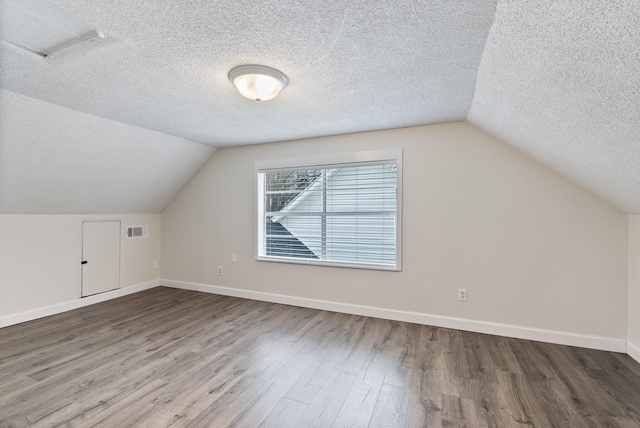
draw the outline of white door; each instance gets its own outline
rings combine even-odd
[[[95,222],[83,222],[82,267],[82,293],[83,297],[115,289],[120,287],[120,221],[113,221]]]

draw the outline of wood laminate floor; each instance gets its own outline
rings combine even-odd
[[[185,427],[426,427],[455,426],[482,427],[640,427],[640,365],[626,355],[473,333],[160,287],[100,304],[6,328],[0,330],[0,427]]]

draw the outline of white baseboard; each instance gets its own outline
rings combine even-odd
[[[540,329],[518,326],[435,315],[336,302],[240,289],[203,284],[162,279],[160,285],[183,289],[270,302],[338,312],[414,323],[495,335],[587,348],[626,353],[628,348],[626,340],[616,338],[584,335],[566,332]]]
[[[291,296],[211,285],[162,279],[147,282],[95,295],[37,309],[0,317],[0,328],[80,308],[149,289],[162,285],[175,288],[277,303],[310,308],[414,323],[495,335],[609,351],[627,353],[640,363],[640,347],[617,338],[586,335],[518,326],[405,311]]]
[[[82,307],[91,305],[120,297],[138,292],[159,286],[161,280],[155,280],[110,291],[95,295],[40,308],[15,314],[0,317],[0,328],[25,322],[68,311]]]
[[[627,342],[627,354],[640,363],[640,346],[630,343],[632,342]]]

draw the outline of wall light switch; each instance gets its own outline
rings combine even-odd
[[[238,262],[237,261],[237,255],[236,253],[232,253],[231,257],[231,261],[234,263]]]

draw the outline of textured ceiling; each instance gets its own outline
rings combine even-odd
[[[203,0],[143,1],[120,0],[49,0],[70,15],[104,34],[106,38],[44,60],[0,45],[0,87],[69,108],[218,147],[441,122],[465,120],[473,95],[477,70],[497,1],[462,0],[453,1],[435,0],[354,1]],[[290,84],[275,101],[257,104],[240,96],[226,77],[231,67],[251,62],[278,68],[289,77]]]
[[[499,2],[478,73],[475,97],[469,113],[468,120],[508,142],[538,160],[631,213],[640,213],[640,4],[637,0],[521,1]]]
[[[115,213],[160,212],[173,196],[216,149],[176,137],[70,110],[5,90],[0,90],[0,213]]]
[[[221,147],[467,119],[631,213],[640,213],[640,4],[637,0],[430,0],[289,2],[272,0],[183,0],[149,1],[111,0],[48,0],[64,12],[105,34],[106,38],[42,59],[0,43],[0,134],[0,212],[124,212],[159,211],[213,151],[197,143]],[[226,78],[230,68],[249,62],[276,67],[288,75],[291,84],[273,101],[257,104],[240,96]]]

